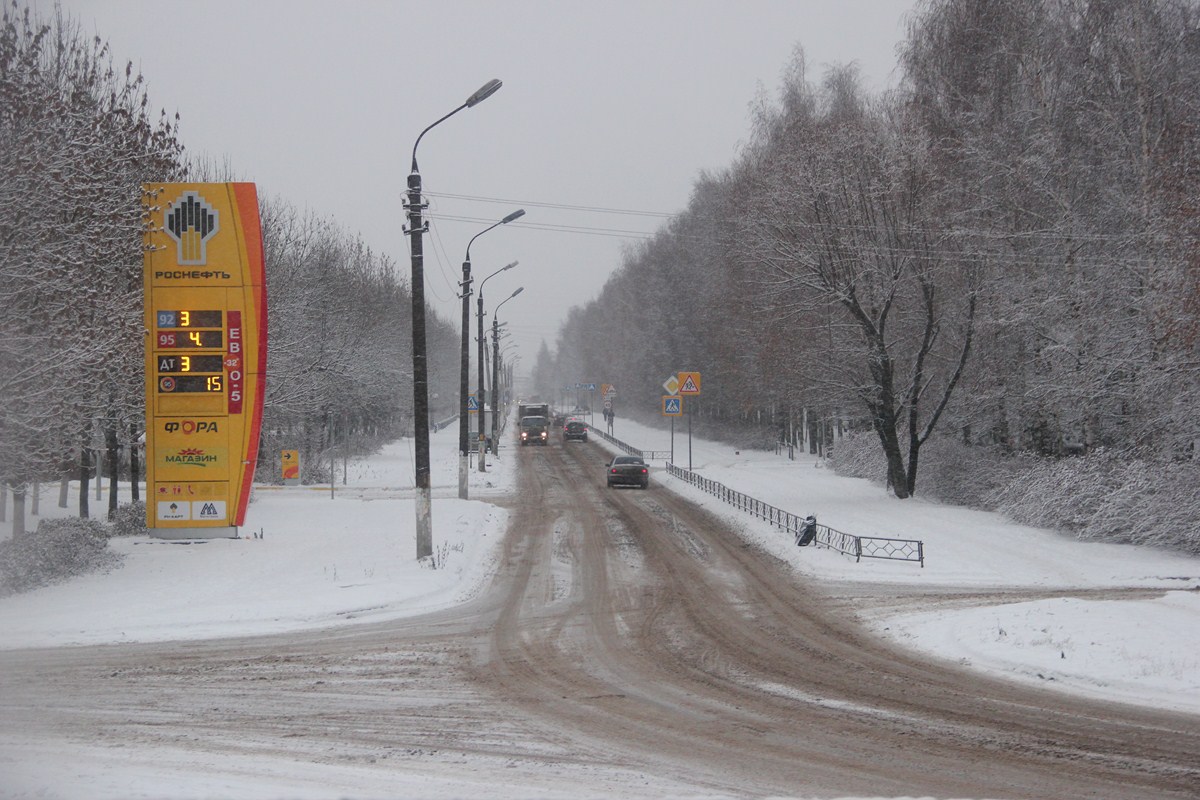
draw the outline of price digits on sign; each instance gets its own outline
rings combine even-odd
[[[216,375],[195,375],[161,376],[159,380],[159,391],[165,393],[194,392],[202,392],[221,393],[224,388],[224,375],[218,374]]]
[[[224,342],[222,310],[158,310],[156,314],[158,347],[164,349],[222,349]],[[162,393],[194,392],[219,393],[224,390],[224,357],[220,355],[162,355],[157,358],[159,375],[158,390]]]
[[[158,310],[157,315],[157,325],[160,329],[171,328],[220,328],[222,324],[222,310]]]
[[[160,373],[187,373],[191,372],[204,373],[218,373],[223,371],[223,357],[219,355],[171,355],[158,357],[158,369]]]
[[[224,345],[223,331],[217,330],[199,330],[177,331],[158,331],[158,348],[192,349],[193,348],[222,349]]]

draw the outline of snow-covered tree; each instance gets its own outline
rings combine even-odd
[[[92,443],[93,426],[100,423],[129,441],[132,420],[141,415],[141,183],[178,174],[181,152],[171,119],[152,120],[143,79],[130,68],[115,69],[105,43],[81,35],[76,24],[61,14],[47,24],[13,2],[0,19],[0,398],[0,472],[15,487],[56,474],[72,450]]]

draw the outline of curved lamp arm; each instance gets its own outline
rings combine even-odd
[[[493,94],[503,85],[499,79],[492,79],[467,98],[466,102],[453,110],[424,129],[417,138],[414,144],[412,155],[411,169],[414,173],[418,171],[416,156],[417,147],[422,137],[434,127],[465,108],[472,107]]]
[[[481,235],[501,225],[506,224],[514,220],[519,218],[525,214],[524,209],[518,209],[492,225],[477,234],[470,239],[466,251],[465,260],[469,262],[470,258],[469,253],[471,245]]]

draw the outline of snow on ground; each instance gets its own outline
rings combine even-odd
[[[1066,598],[965,609],[886,613],[865,619],[877,631],[909,647],[994,674],[1095,697],[1200,713],[1200,559],[1148,548],[1077,541],[1054,531],[1018,525],[995,513],[939,504],[919,497],[899,501],[868,481],[838,476],[814,456],[798,455],[794,461],[783,455],[694,440],[689,452],[687,433],[655,429],[619,419],[613,436],[643,450],[674,451],[676,464],[774,506],[796,514],[814,514],[823,525],[858,535],[922,540],[926,564],[865,559],[861,562],[823,548],[796,548],[788,535],[665,473],[657,480],[739,526],[745,535],[804,574],[827,580],[985,589],[1149,589],[1152,599],[1088,600]]]
[[[0,599],[0,648],[156,641],[256,635],[424,613],[469,599],[489,576],[507,521],[507,512],[479,497],[503,495],[513,487],[515,459],[511,449],[481,474],[474,461],[469,476],[469,500],[458,500],[457,427],[431,434],[431,477],[434,490],[433,538],[436,567],[416,562],[413,452],[411,438],[390,445],[372,457],[350,462],[333,486],[255,487],[241,538],[174,541],[140,537],[114,538],[110,546],[125,557],[122,566],[107,574],[93,574],[22,595]],[[43,487],[42,516],[72,514],[77,508],[77,487],[73,487],[67,509],[57,508],[58,486]],[[89,501],[92,513],[102,519],[107,512],[107,483],[101,499]],[[127,485],[120,487],[119,502],[129,502]],[[11,521],[0,532],[11,537]]]
[[[800,577],[935,587],[1085,589],[1141,587],[1151,591],[1139,599],[1109,600],[1057,599],[978,608],[871,615],[870,625],[908,646],[992,673],[1096,696],[1200,713],[1200,559],[1145,548],[1078,542],[1053,532],[1014,524],[995,514],[913,499],[900,502],[866,481],[839,477],[813,456],[787,457],[697,440],[675,432],[676,463],[794,514],[814,513],[822,524],[860,535],[922,539],[926,565],[865,559],[861,563],[823,548],[796,548],[786,535],[655,469],[654,482],[696,500],[739,527],[748,537],[793,566]],[[513,490],[517,451],[505,447],[482,474],[472,464],[469,501],[457,499],[457,431],[452,428],[431,435],[435,568],[416,562],[411,439],[349,464],[344,485],[291,488],[257,487],[241,539],[180,543],[142,537],[114,539],[112,546],[126,557],[121,568],[0,600],[0,648],[10,648],[241,636],[393,618],[441,608],[473,597],[491,573],[508,514],[489,501]],[[670,433],[620,419],[614,435],[643,450],[672,450]],[[43,487],[42,516],[70,514],[77,505],[73,495],[68,510],[56,507],[57,486]],[[10,521],[0,524],[0,536],[12,535]],[[107,498],[91,503],[102,515]]]

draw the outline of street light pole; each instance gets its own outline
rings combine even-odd
[[[427,223],[423,222],[422,180],[418,167],[416,152],[421,139],[428,131],[462,109],[472,107],[496,92],[503,85],[499,79],[492,79],[469,97],[466,102],[424,129],[414,142],[406,200],[409,223],[406,233],[410,236],[411,264],[413,392],[416,531],[416,553],[418,560],[432,555],[432,505],[429,436],[428,384],[422,235],[427,229]]]
[[[484,424],[486,420],[486,415],[485,411],[487,394],[484,389],[485,370],[484,359],[484,351],[485,339],[483,331],[484,303],[484,297],[483,292],[486,282],[491,278],[518,265],[519,261],[514,261],[487,276],[481,281],[477,296],[477,366],[478,421],[478,472],[486,472],[486,441]],[[494,417],[495,411],[494,396],[492,405]]]
[[[478,237],[499,226],[510,222],[524,215],[524,210],[520,208],[478,233],[469,240],[462,269],[462,322],[460,347],[461,363],[460,373],[459,436],[460,457],[459,462],[459,499],[468,499],[469,445],[469,412],[468,408],[469,386],[469,330],[471,279],[470,247]]]
[[[492,362],[492,417],[491,432],[492,452],[494,456],[498,454],[498,419],[499,415],[497,398],[500,394],[499,387],[499,334],[498,321],[494,310],[492,326],[492,349],[493,353]]]
[[[496,315],[500,307],[523,291],[523,287],[518,287],[509,297],[499,303],[493,312],[492,335],[493,343],[492,399],[492,415],[491,436],[493,456],[499,452],[497,443],[498,431],[499,405],[497,401],[499,372],[499,323]]]

